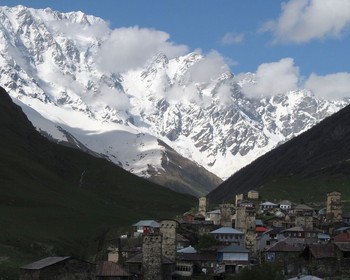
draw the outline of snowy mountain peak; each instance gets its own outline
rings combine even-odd
[[[13,8],[0,7],[0,75],[3,86],[11,95],[22,106],[35,126],[59,141],[68,142],[67,136],[86,148],[141,176],[163,176],[172,160],[166,155],[175,152],[185,158],[222,178],[226,178],[253,160],[290,138],[301,133],[346,105],[348,101],[331,101],[318,98],[304,90],[292,91],[276,96],[252,99],[245,96],[240,89],[244,84],[255,83],[255,75],[251,73],[234,75],[214,55],[210,57],[195,52],[169,59],[164,53],[154,54],[145,66],[119,72],[107,70],[101,66],[104,43],[117,36],[102,19],[79,12],[59,13],[50,9],[38,10],[18,6]],[[209,67],[213,62],[218,66],[214,69]]]

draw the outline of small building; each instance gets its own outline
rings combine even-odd
[[[244,233],[238,230],[231,227],[222,227],[218,229],[210,232],[209,234],[213,236],[215,239],[224,244],[235,244],[240,246],[244,246]]]
[[[300,256],[304,250],[305,246],[298,244],[292,244],[294,245],[289,244],[284,240],[276,243],[266,250],[262,251],[262,261],[270,263],[274,263],[276,265],[280,266],[283,270],[285,275],[292,274],[298,274],[302,265],[302,260]]]
[[[145,274],[145,270],[148,269],[143,266],[144,260],[143,252],[132,257],[126,261],[126,263],[128,267],[128,272],[132,275],[133,279],[136,277],[136,279],[144,279],[142,278]],[[157,272],[159,276],[159,280],[160,279],[164,280],[171,279],[171,275],[173,274],[174,270],[175,263],[167,258],[166,257],[162,257],[161,262],[161,267],[160,272]]]
[[[321,276],[328,275],[330,276],[336,274],[336,266],[337,268],[336,262],[335,249],[333,244],[326,244],[328,245],[320,244],[310,244],[305,250],[309,251],[308,258],[309,256],[309,267],[310,271],[313,275],[317,275]]]
[[[258,236],[257,241],[257,250],[260,251],[268,249],[268,248],[279,241],[277,236],[278,236],[279,231],[275,229],[269,229]]]
[[[130,279],[130,274],[123,269],[120,264],[115,263],[110,261],[102,261],[97,263],[96,268],[96,280],[102,280],[106,279],[111,280],[117,280]]]
[[[292,206],[292,202],[288,200],[282,200],[279,204],[279,208],[284,211],[289,212],[291,210]]]
[[[214,225],[218,225],[220,224],[221,216],[221,210],[219,209],[215,210],[214,210],[206,213],[206,215],[205,220],[208,221],[212,221]]]
[[[160,226],[161,225],[157,222],[153,220],[140,220],[140,221],[132,225],[136,228],[134,234],[135,237],[141,236],[142,234],[146,234],[153,233],[159,230]]]
[[[19,277],[20,280],[36,280],[59,279],[64,279],[91,280],[95,279],[95,274],[96,268],[95,264],[80,260],[74,258],[69,256],[64,257],[48,257],[32,263],[25,265],[20,268]]]
[[[297,226],[295,227],[283,230],[279,233],[280,237],[277,237],[281,240],[287,237],[291,240],[296,243],[300,243],[309,244],[314,243],[318,241],[317,232],[313,230],[306,229],[302,227]]]
[[[305,204],[300,204],[296,206],[295,206],[293,210],[292,208],[292,212],[296,215],[304,215],[313,216],[314,210],[313,208]]]
[[[267,211],[271,210],[278,207],[278,205],[274,203],[267,201],[266,202],[260,203],[260,211],[264,212]]]
[[[186,247],[190,245],[190,241],[185,237],[182,235],[178,233],[176,233],[176,250],[179,250]]]
[[[250,190],[247,194],[248,199],[259,199],[259,192],[255,190]]]
[[[234,245],[230,245],[230,246],[225,247],[217,251],[218,255],[218,262],[220,266],[224,265],[225,271],[225,273],[237,273],[242,269],[247,266],[249,266],[250,260],[250,251],[245,248],[241,246]]]
[[[253,207],[255,207],[253,202],[249,200],[242,200],[237,203],[237,207],[255,208]]]
[[[201,273],[205,271],[212,274],[217,266],[217,254],[216,250],[211,250],[207,251],[202,251],[195,253],[177,253],[177,259],[175,271],[174,275],[190,277],[195,273]]]

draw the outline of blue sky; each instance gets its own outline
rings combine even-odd
[[[233,73],[248,72],[254,72],[259,73],[259,69],[271,65],[282,71],[295,76],[296,82],[289,76],[295,83],[308,85],[309,89],[321,90],[318,85],[324,85],[330,82],[343,85],[339,88],[340,96],[350,96],[346,88],[350,86],[350,0],[288,0],[284,1],[248,0],[194,0],[188,1],[182,0],[174,1],[158,0],[144,1],[126,0],[73,0],[0,0],[0,5],[14,6],[20,4],[28,7],[39,8],[49,7],[55,10],[63,12],[80,10],[85,13],[101,17],[109,22],[112,29],[135,26],[162,31],[169,35],[168,41],[175,45],[185,45],[190,52],[200,48],[205,55],[214,50],[220,54],[228,62]]]

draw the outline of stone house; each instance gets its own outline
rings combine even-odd
[[[309,272],[313,275],[323,277],[333,275],[336,273],[337,267],[335,249],[333,244],[312,244],[307,246],[305,250],[306,252],[306,256],[308,260],[309,264]]]
[[[248,199],[259,199],[259,192],[255,190],[251,190],[249,191],[248,191],[247,195]]]
[[[165,280],[169,279],[170,280],[175,268],[175,263],[167,258],[163,257],[162,256],[160,264],[160,268],[159,271],[157,266],[157,272],[154,273],[154,275],[158,275],[158,278],[152,278],[153,276],[148,277],[148,276],[144,277],[145,272],[143,263],[145,258],[142,253],[140,253],[129,259],[126,262],[128,272],[132,275],[133,279],[136,277],[136,279],[154,279]]]
[[[294,245],[289,244],[283,240],[276,243],[267,249],[261,251],[261,261],[264,262],[272,263],[279,266],[283,269],[284,274],[287,275],[293,274],[295,275],[301,272],[303,266],[305,261],[300,257],[304,250],[305,246],[301,244],[292,244]]]
[[[206,215],[205,220],[208,221],[212,221],[214,225],[218,225],[220,224],[221,216],[221,210],[219,209],[215,210],[214,210],[206,213]]]
[[[203,250],[195,253],[178,253],[177,256],[175,274],[179,276],[187,276],[187,277],[191,276],[195,273],[201,273],[205,271],[212,274],[217,266],[217,254],[216,250]]]
[[[49,279],[82,280],[91,280],[95,279],[95,274],[96,268],[95,264],[88,262],[76,259],[72,257],[66,256],[68,257],[48,257],[32,263],[25,265],[20,268],[19,275],[19,280],[45,280]]]
[[[314,209],[311,207],[307,205],[303,204],[298,204],[300,205],[297,205],[290,211],[296,215],[306,215],[313,216],[314,212]]]

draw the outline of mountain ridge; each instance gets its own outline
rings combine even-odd
[[[38,130],[44,131],[58,142],[68,142],[67,136],[57,128],[60,127],[90,151],[107,158],[114,163],[135,174],[154,180],[162,176],[177,177],[177,172],[173,173],[164,166],[165,147],[157,144],[164,142],[181,156],[193,162],[192,169],[199,165],[209,172],[197,171],[208,179],[203,191],[197,188],[196,194],[200,195],[215,187],[220,178],[225,179],[261,155],[313,126],[321,120],[348,104],[349,100],[332,101],[318,98],[305,90],[290,91],[276,96],[260,98],[249,98],[244,95],[241,88],[244,83],[254,83],[254,75],[248,73],[236,76],[230,72],[228,67],[215,55],[205,56],[197,52],[175,57],[168,57],[164,54],[155,54],[144,67],[122,71],[104,70],[101,60],[102,53],[114,33],[103,20],[80,13],[59,13],[49,9],[37,10],[19,6],[14,8],[0,8],[0,36],[1,40],[0,73],[1,81],[12,97],[35,110],[45,119],[51,121],[45,123],[31,115],[27,115]],[[196,183],[188,176],[185,184],[179,183],[185,192],[188,185]],[[210,68],[211,62],[220,67]]]
[[[322,121],[307,131],[272,150],[251,163],[239,171],[207,195],[210,201],[217,202],[228,201],[233,199],[236,194],[241,193],[247,193],[249,190],[262,188],[269,181],[284,177],[291,181],[295,180],[296,182],[316,177],[325,178],[329,180],[338,176],[343,177],[349,177],[350,168],[350,106],[347,106],[338,112]],[[346,180],[350,182],[350,177]]]

